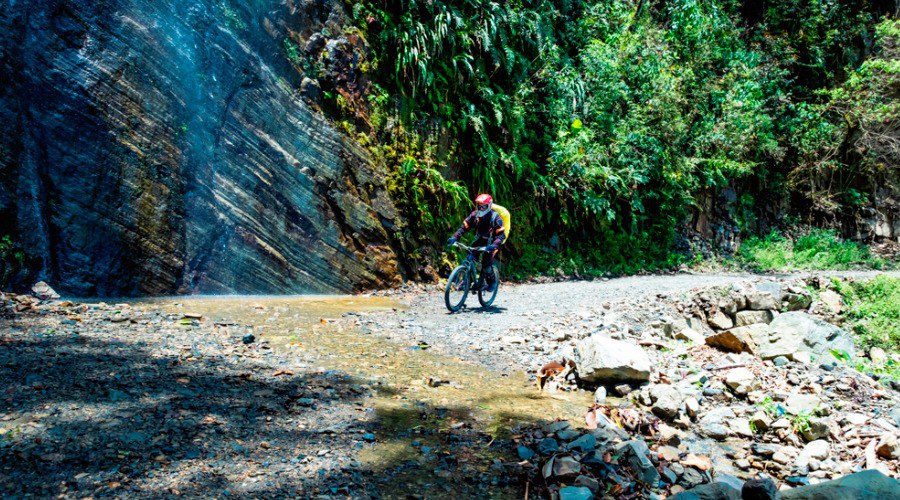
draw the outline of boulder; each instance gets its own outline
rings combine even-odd
[[[820,439],[809,442],[801,451],[797,459],[796,466],[801,467],[808,466],[811,459],[817,460],[821,461],[829,457],[830,451],[830,445],[827,441]]]
[[[728,421],[736,417],[732,409],[727,408],[717,408],[708,412],[700,419],[699,424],[701,430],[703,434],[717,440],[723,440],[727,438],[729,434],[729,430],[726,425]]]
[[[709,326],[713,328],[721,330],[725,330],[733,327],[734,323],[731,318],[731,317],[724,313],[720,310],[716,310],[715,312],[709,315],[708,322]]]
[[[757,351],[756,338],[767,338],[768,334],[768,326],[764,324],[754,324],[752,325],[742,326],[723,331],[709,336],[705,340],[706,344],[728,352],[747,352],[753,354]]]
[[[621,381],[645,381],[649,379],[650,371],[650,361],[648,356],[642,348],[635,344],[616,340],[598,335],[594,335],[578,342],[575,347],[575,361],[579,377],[584,381],[596,383],[603,383]]]
[[[674,387],[670,385],[654,385],[649,391],[652,402],[652,412],[661,418],[668,419],[674,418],[677,414],[683,403],[683,398],[680,392]]]
[[[843,300],[839,294],[831,290],[825,290],[819,294],[819,301],[831,312],[835,314],[840,314],[844,308],[844,304]]]
[[[32,287],[32,291],[35,297],[41,300],[58,300],[61,296],[56,292],[44,281],[36,282]]]
[[[725,384],[739,394],[743,395],[748,393],[752,388],[755,383],[755,375],[749,369],[740,367],[730,370],[726,375],[725,380]]]
[[[754,287],[755,291],[770,294],[776,302],[780,303],[782,301],[784,294],[782,283],[775,281],[767,281],[758,283]]]
[[[747,310],[745,311],[741,311],[736,314],[736,326],[740,327],[755,324],[761,324],[759,323],[768,324],[773,320],[774,316],[773,312],[769,310],[753,311],[755,310]]]
[[[721,298],[718,302],[718,307],[720,311],[726,314],[733,314],[737,312],[738,308],[738,304],[736,299],[732,296],[731,296]]]
[[[797,353],[802,352],[808,353],[815,357],[817,363],[823,361],[836,361],[830,353],[831,350],[845,351],[852,357],[856,354],[851,335],[840,328],[808,314],[801,312],[787,312],[776,317],[768,326],[768,334],[764,338],[760,336],[754,337],[758,348],[758,355],[764,359],[772,359],[779,356],[784,356],[794,360]]]
[[[755,310],[770,310],[779,309],[780,304],[780,300],[777,300],[771,293],[765,292],[755,291],[747,294],[747,301],[748,309]]]
[[[815,500],[830,499],[853,500],[884,500],[890,498],[900,498],[900,483],[896,480],[891,478],[876,470],[872,469],[863,471],[834,480],[812,485],[781,491],[782,500]]]
[[[675,340],[684,340],[692,342],[701,345],[705,343],[705,336],[702,334],[691,328],[685,328],[679,332],[674,335]]]

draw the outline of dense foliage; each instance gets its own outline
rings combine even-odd
[[[898,167],[897,22],[882,17],[891,6],[860,0],[794,0],[761,4],[728,0],[605,0],[519,0],[511,2],[480,0],[363,0],[349,3],[357,28],[370,44],[373,56],[367,69],[374,84],[367,105],[374,153],[391,169],[394,197],[418,229],[410,234],[425,248],[443,240],[469,207],[468,200],[475,192],[490,191],[519,220],[513,244],[519,270],[544,271],[561,266],[570,271],[586,268],[630,271],[678,262],[671,251],[700,200],[731,188],[738,201],[728,214],[746,237],[769,227],[788,209],[801,210],[811,223],[836,220],[839,210],[865,205],[877,179],[892,179]]]
[[[857,335],[857,344],[863,348],[880,347],[889,352],[900,352],[900,279],[882,275],[872,280],[851,282],[838,282],[838,289],[848,305],[847,317],[849,321],[849,326]]]

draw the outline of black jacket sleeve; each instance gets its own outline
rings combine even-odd
[[[463,222],[463,223],[453,236],[457,240],[475,224],[476,212],[473,211]]]

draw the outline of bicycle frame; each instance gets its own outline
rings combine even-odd
[[[477,268],[478,264],[476,257],[476,253],[482,253],[486,251],[486,247],[471,247],[458,242],[453,245],[468,252],[468,254],[462,265],[465,265],[473,288],[480,286],[480,281],[484,277],[480,276]]]

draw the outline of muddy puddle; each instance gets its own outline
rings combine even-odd
[[[377,334],[363,333],[356,325],[357,320],[374,313],[402,313],[403,305],[388,298],[351,296],[253,297],[203,297],[153,300],[153,305],[173,314],[201,314],[204,319],[253,333],[259,341],[266,341],[273,349],[315,362],[310,371],[336,370],[366,381],[376,391],[364,404],[374,410],[377,433],[377,443],[358,451],[357,458],[364,467],[376,470],[402,463],[419,464],[400,472],[394,471],[398,483],[413,485],[451,479],[452,472],[440,475],[440,453],[425,453],[426,450],[441,450],[467,445],[452,435],[455,429],[464,429],[480,438],[465,453],[488,466],[491,460],[516,461],[515,455],[495,449],[492,441],[513,438],[512,430],[521,424],[540,422],[556,417],[567,418],[572,422],[583,422],[584,412],[591,402],[591,394],[587,392],[540,393],[524,372],[502,374],[490,368],[430,351],[431,346],[397,340],[402,332],[389,332],[394,339],[388,340]]]

